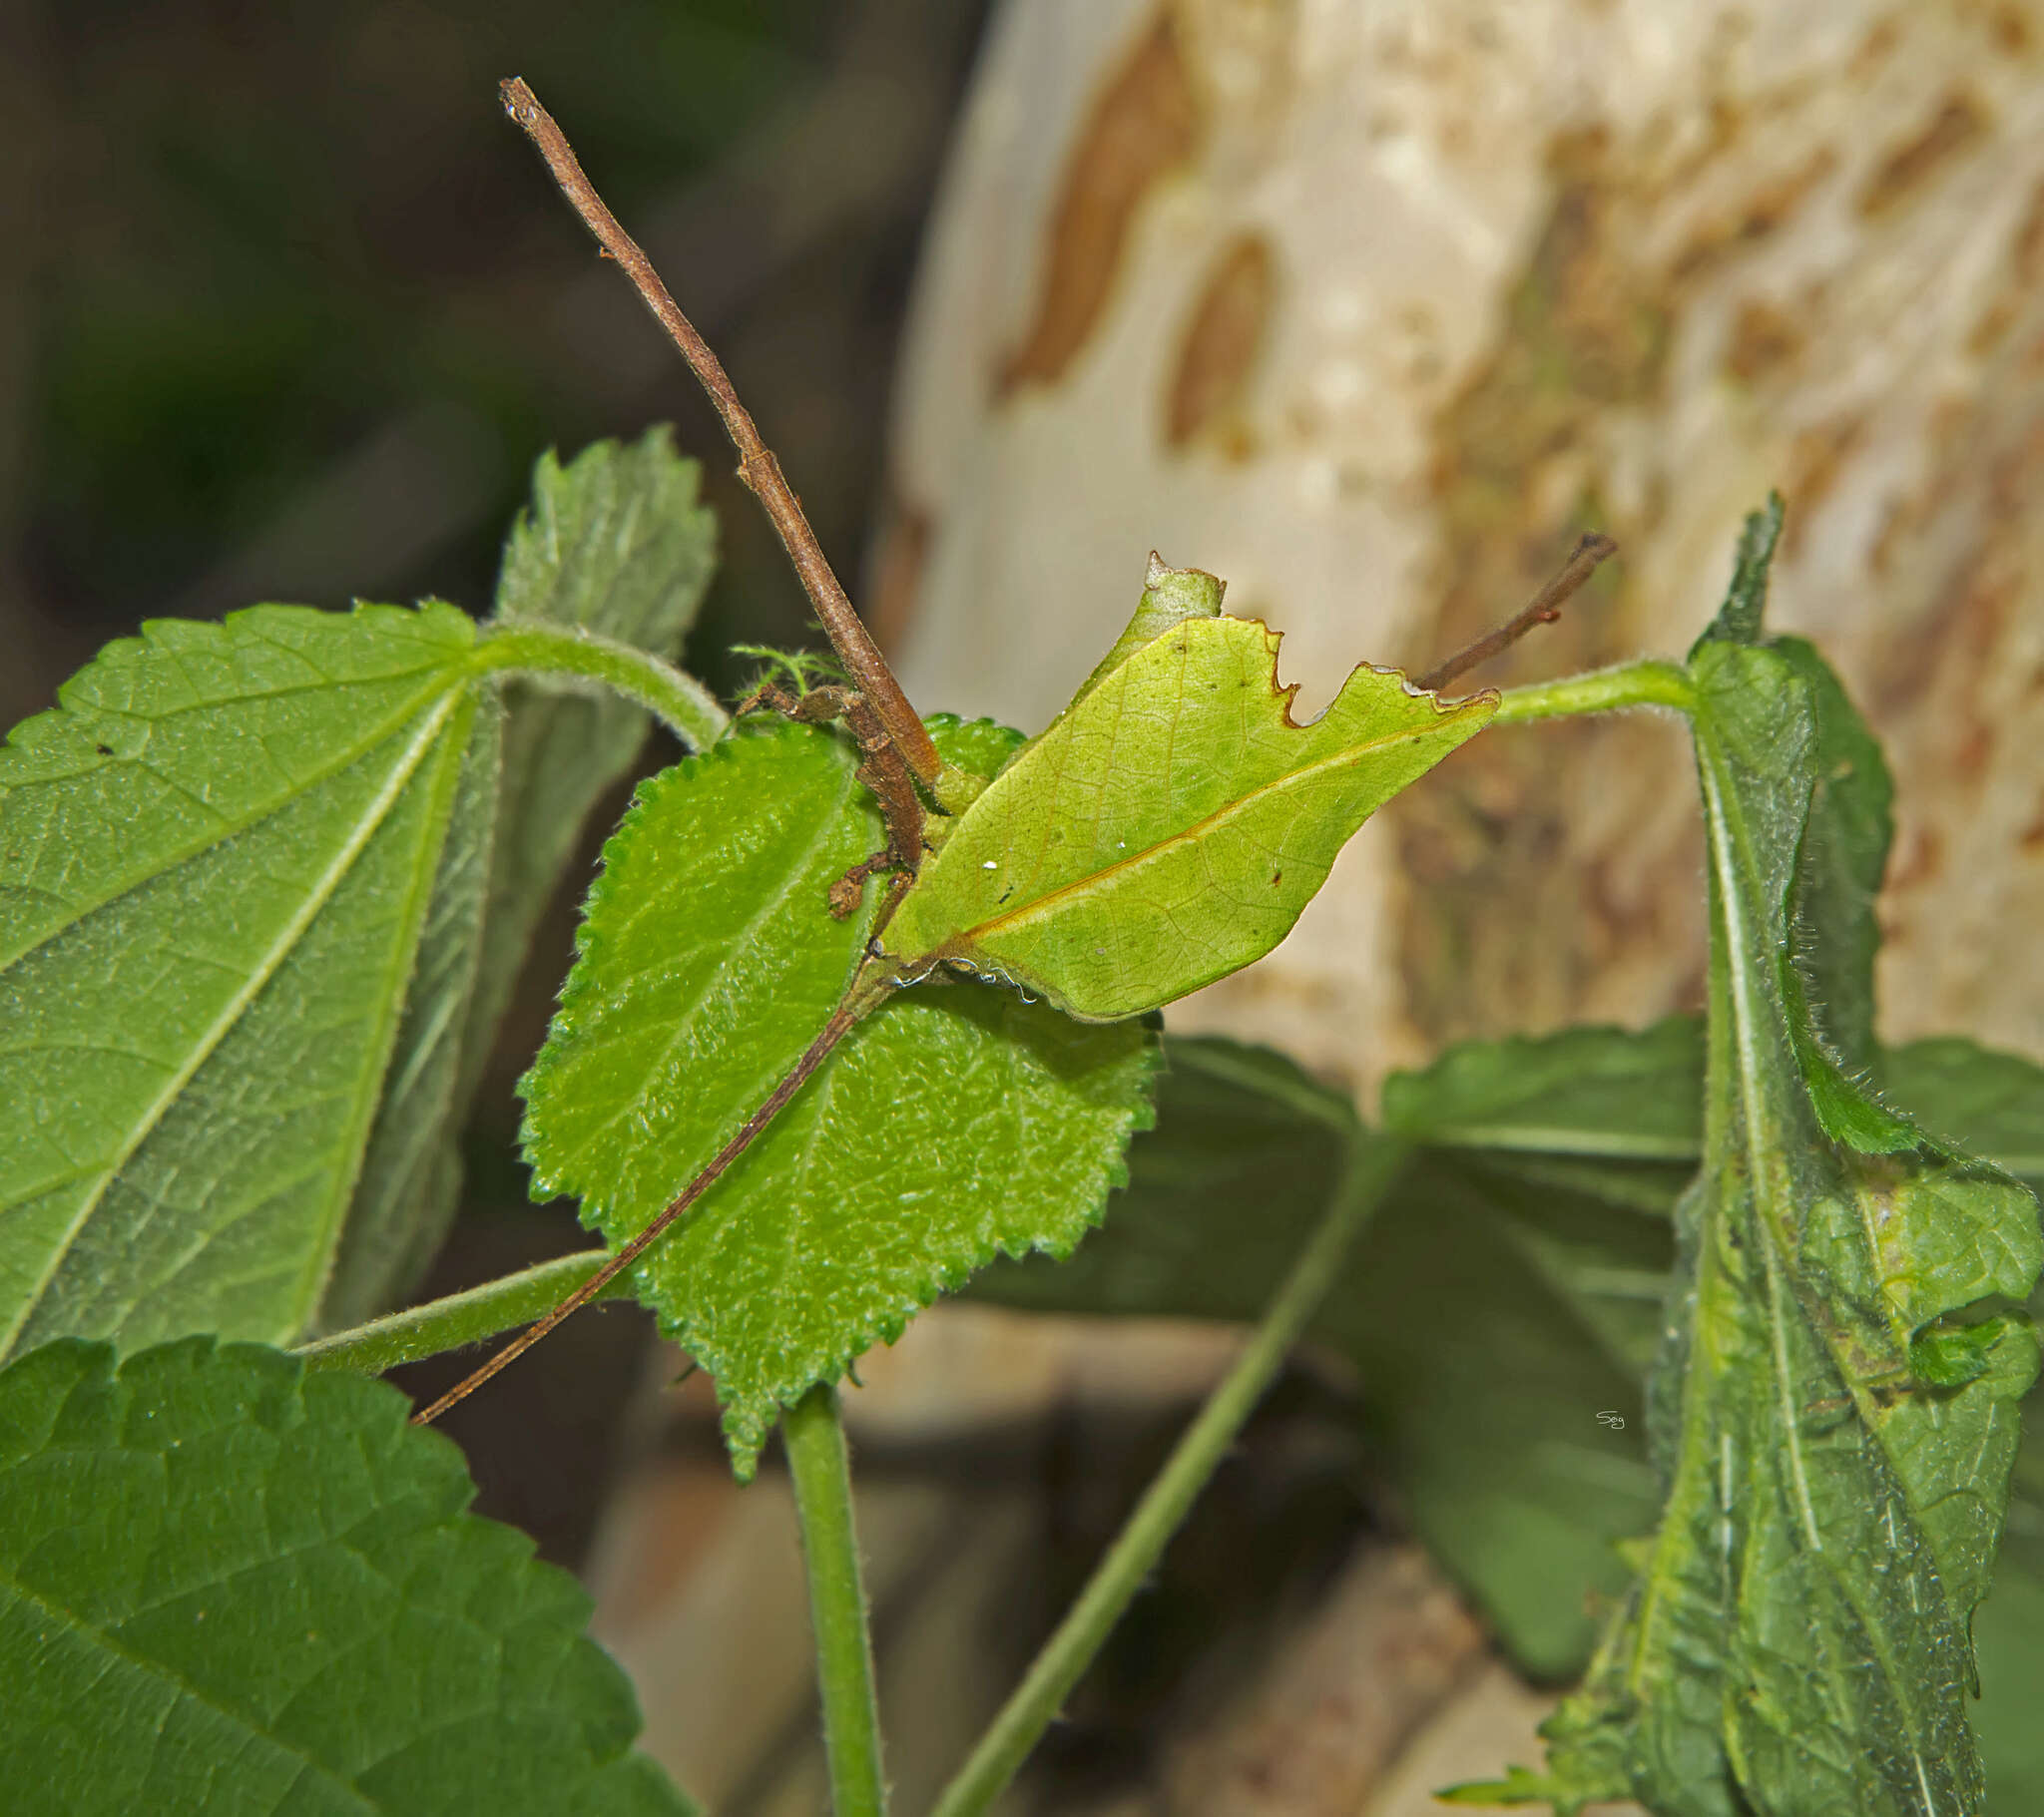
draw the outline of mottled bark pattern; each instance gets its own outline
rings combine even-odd
[[[1126,617],[1147,548],[1228,577],[1231,607],[1288,630],[1284,669],[1315,705],[1358,658],[1428,665],[1516,607],[1590,527],[1625,550],[1563,620],[1471,681],[1508,682],[1638,652],[1681,653],[1715,607],[1742,514],[1779,483],[1790,505],[1773,620],[1819,639],[1885,742],[1900,785],[1881,981],[1889,1039],[1960,1027],[1994,1043],[2044,1053],[2044,6],[1840,3],[1624,9],[1562,1],[1360,0],[1310,8],[1280,0],[1033,0],[999,14],[929,246],[896,424],[895,485],[918,561],[894,576],[905,681],[918,700],[1041,725]],[[1267,1038],[1370,1085],[1452,1037],[1593,1017],[1638,1022],[1698,1000],[1703,954],[1700,853],[1690,759],[1679,726],[1641,719],[1487,733],[1360,837],[1280,952],[1174,1015]],[[1102,110],[1134,84],[1168,131],[1133,201]],[[1084,325],[1018,383],[1014,361],[1051,317]],[[1084,311],[1057,314],[1056,273],[1088,269]],[[1228,372],[1184,369],[1207,346]],[[1073,224],[1114,222],[1078,248]]]

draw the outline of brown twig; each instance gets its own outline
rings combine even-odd
[[[644,251],[624,230],[588,179],[563,133],[522,78],[511,78],[499,85],[505,111],[535,144],[561,190],[605,251],[623,268],[715,404],[740,455],[739,475],[763,504],[855,687],[865,695],[910,771],[926,785],[935,785],[943,765],[932,740],[837,580],[773,454],[765,445],[720,361],[680,309]]]
[[[1561,606],[1581,588],[1600,563],[1616,552],[1617,543],[1599,533],[1584,534],[1561,571],[1514,617],[1420,677],[1412,684],[1422,689],[1436,692],[1469,670],[1498,655],[1538,625],[1558,620]]]
[[[892,986],[861,992],[855,985],[793,1067],[719,1152],[650,1223],[621,1248],[582,1285],[463,1380],[411,1418],[412,1425],[427,1425],[492,1378],[602,1291],[652,1246],[709,1188],[754,1141],[861,1018]]]

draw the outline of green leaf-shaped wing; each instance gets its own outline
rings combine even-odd
[[[263,606],[215,625],[162,622],[110,647],[60,691],[60,706],[17,727],[0,758],[0,1356],[57,1334],[118,1336],[128,1346],[195,1329],[284,1341],[298,1334],[319,1300],[366,1147],[420,940],[434,904],[471,896],[481,865],[450,847],[451,822],[489,760],[484,704],[472,682],[473,625],[450,606],[370,607],[345,615]]]
[[[632,1746],[639,1718],[625,1677],[583,1633],[590,1600],[566,1574],[534,1562],[525,1536],[465,1512],[473,1491],[453,1445],[407,1426],[403,1398],[385,1386],[340,1372],[308,1376],[297,1361],[257,1346],[189,1338],[116,1361],[111,1346],[60,1339],[0,1369],[0,1742],[9,1809],[26,1817],[123,1817],[139,1812],[397,1814],[547,1811],[678,1817],[693,1809]]]
[[[1137,1023],[1092,1030],[985,987],[933,983],[904,993],[862,1022],[730,1171],[639,1266],[634,1290],[717,1379],[736,1465],[747,1476],[779,1410],[876,1341],[893,1339],[916,1311],[1002,1251],[1068,1250],[1098,1216],[1132,1130],[1147,1120],[1154,1037]],[[857,753],[830,734],[778,725],[743,733],[647,782],[607,848],[548,1045],[527,1077],[525,1139],[537,1190],[578,1194],[585,1220],[617,1244],[646,1225],[763,1102],[834,1010],[864,955],[874,907],[839,923],[827,911],[829,884],[882,843],[878,815],[853,774]],[[986,751],[983,728],[932,724],[946,758]]]
[[[1496,707],[1493,693],[1445,705],[1386,671],[1358,667],[1323,716],[1301,727],[1288,716],[1292,691],[1276,681],[1278,638],[1257,621],[1192,616],[1122,659],[1017,757],[960,817],[885,931],[885,945],[911,977],[944,964],[1013,983],[1083,1020],[1109,1020],[1147,1012],[1253,962],[1278,943],[1323,881],[1339,848],[1371,812],[1480,728]]]

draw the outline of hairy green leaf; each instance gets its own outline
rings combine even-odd
[[[1763,509],[1747,516],[1735,557],[1734,572],[1719,613],[1691,651],[1692,661],[1711,641],[1752,645],[1760,639],[1768,596],[1771,567],[1785,520],[1785,503],[1780,493],[1772,493]]]
[[[460,612],[437,603],[414,611],[369,606],[346,615],[262,606],[216,625],[161,622],[109,647],[60,692],[60,706],[17,727],[0,759],[0,1356],[54,1335],[113,1335],[129,1346],[197,1328],[283,1341],[298,1335],[317,1304],[369,1140],[422,933],[435,920],[461,946],[479,867],[472,840],[449,838],[458,805],[481,791],[491,756],[473,665],[474,627]],[[455,1015],[465,970],[458,956],[434,961]],[[403,1171],[407,1141],[395,1139],[373,1176]]]
[[[972,803],[928,862],[883,936],[907,977],[946,965],[1015,984],[1085,1021],[1142,1014],[1247,965],[1278,943],[1322,882],[1339,848],[1371,812],[1476,731],[1496,708],[1493,694],[1444,705],[1391,672],[1358,667],[1323,716],[1302,727],[1288,716],[1293,691],[1276,684],[1277,637],[1256,621],[1189,616],[1109,669]]]
[[[583,1633],[590,1598],[565,1573],[534,1562],[525,1536],[464,1512],[474,1492],[453,1445],[407,1426],[402,1396],[347,1373],[308,1375],[298,1361],[257,1346],[198,1338],[152,1348],[117,1364],[111,1346],[60,1339],[0,1369],[0,1752],[10,1809],[26,1817],[125,1817],[136,1812],[276,1813],[685,1813],[693,1808],[632,1745],[640,1722],[628,1680]]]
[[[1769,647],[1805,684],[1813,725],[1811,800],[1799,858],[1793,918],[1798,940],[1797,971],[1826,1044],[1848,1070],[1876,1068],[1873,967],[1880,937],[1874,909],[1892,834],[1892,785],[1880,747],[1813,647],[1798,639],[1783,638]]]
[[[1854,1087],[1809,1027],[1793,955],[1826,931],[1791,919],[1811,899],[1809,822],[1824,736],[1802,659],[1746,643],[1708,638],[1691,658],[1714,908],[1705,1169],[1680,1209],[1675,1335],[1653,1388],[1654,1423],[1669,1499],[1638,1582],[1585,1687],[1550,1724],[1550,1796],[1565,1812],[1592,1798],[1630,1795],[1673,1817],[1732,1817],[1741,1812],[1978,1812],[1982,1778],[1962,1703],[1973,1672],[1967,1625],[1988,1582],[2017,1435],[2017,1401],[2036,1374],[2036,1334],[2019,1307],[2044,1260],[2034,1198],[2012,1179],[1925,1136]]]
[[[1561,1181],[1616,1204],[1671,1211],[1703,1150],[1704,1022],[1677,1016],[1638,1032],[1580,1026],[1551,1036],[1458,1043],[1423,1071],[1393,1074],[1382,1089],[1386,1130],[1475,1161],[1487,1155],[1525,1179]],[[1957,1037],[1935,1037],[1876,1052],[1875,1066],[1885,1094],[1922,1128],[2037,1188],[2044,1185],[2044,1067]]]
[[[1147,1122],[1154,1036],[1135,1022],[1092,1030],[987,988],[932,983],[899,996],[859,1025],[748,1152],[637,1269],[634,1290],[717,1379],[736,1466],[747,1476],[778,1411],[877,1341],[893,1339],[915,1312],[1000,1252],[1067,1251],[1098,1217],[1132,1130]],[[828,885],[882,842],[878,814],[853,774],[857,754],[839,737],[787,725],[745,732],[647,782],[608,847],[549,1043],[527,1078],[525,1138],[538,1190],[579,1195],[585,1220],[616,1244],[647,1224],[766,1098],[833,1011],[863,956],[874,906],[840,923],[827,913]],[[937,721],[931,728],[949,761],[987,743],[983,730]]]

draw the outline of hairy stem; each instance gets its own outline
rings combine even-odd
[[[341,1369],[373,1374],[482,1341],[539,1318],[565,1294],[583,1285],[605,1262],[606,1251],[592,1250],[561,1257],[463,1291],[298,1346],[296,1352],[311,1369]],[[611,1293],[625,1290],[613,1282]]]
[[[1639,707],[1663,707],[1689,713],[1694,707],[1694,692],[1684,668],[1662,660],[1644,660],[1612,668],[1502,691],[1492,725],[1523,723],[1546,718]]]
[[[474,661],[480,669],[583,679],[596,681],[648,708],[690,748],[701,751],[720,737],[730,721],[714,697],[696,679],[649,653],[593,633],[526,621],[483,626]]]
[[[886,1804],[865,1597],[853,1524],[848,1460],[835,1387],[826,1383],[811,1388],[783,1418],[783,1435],[801,1527],[833,1817],[884,1817]]]
[[[762,502],[853,684],[868,698],[911,772],[927,786],[935,786],[944,768],[931,738],[839,584],[773,454],[766,448],[720,361],[678,306],[646,254],[625,231],[591,184],[563,133],[523,79],[511,78],[499,85],[504,109],[538,149],[563,194],[605,251],[624,270],[716,406],[740,455],[740,477]]]
[[[964,1765],[933,1807],[933,1817],[978,1817],[994,1804],[1077,1683],[1149,1574],[1331,1285],[1353,1239],[1404,1164],[1407,1148],[1394,1139],[1355,1137],[1331,1204],[1243,1351],[1185,1433],[1077,1599]]]
[[[1564,566],[1516,616],[1415,680],[1414,686],[1436,692],[1467,671],[1493,659],[1537,626],[1558,620],[1561,606],[1580,589],[1599,565],[1617,551],[1617,543],[1599,533],[1584,534]]]
[[[862,984],[856,981],[828,1022],[770,1094],[678,1196],[585,1281],[536,1322],[441,1397],[412,1416],[412,1425],[427,1425],[494,1376],[589,1301],[598,1297],[678,1220],[752,1144],[857,1022],[892,990],[892,984],[881,978]]]

